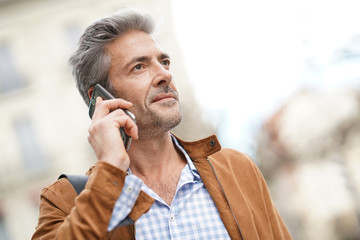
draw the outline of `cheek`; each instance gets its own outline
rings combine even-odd
[[[147,93],[148,93],[146,88],[134,88],[130,89],[124,93],[124,99],[130,102],[139,107],[140,107],[145,104],[146,104]]]
[[[140,106],[146,104],[146,99],[148,96],[149,92],[151,88],[151,82],[149,81],[149,77],[146,72],[144,74],[132,76],[130,77],[124,78],[124,81],[116,86],[119,91],[117,91],[118,95],[118,97],[122,98],[133,103],[133,104],[140,105]]]

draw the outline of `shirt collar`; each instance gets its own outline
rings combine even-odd
[[[194,180],[201,180],[201,178],[197,170],[190,157],[184,149],[180,144],[174,135],[171,134],[171,135],[173,142],[178,149],[182,152],[185,157],[190,170],[191,170],[192,175],[194,176]]]

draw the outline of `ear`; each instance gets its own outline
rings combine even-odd
[[[88,91],[88,96],[90,100],[94,89],[94,86],[93,86],[89,88]]]

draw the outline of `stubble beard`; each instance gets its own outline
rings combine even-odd
[[[178,99],[178,94],[171,88],[168,86],[152,94],[147,98],[147,108],[142,110],[138,109],[139,111],[136,115],[138,116],[137,121],[139,139],[148,139],[155,138],[171,130],[181,123],[182,119],[182,113],[181,106]],[[176,99],[172,101],[160,103],[156,103],[157,105],[155,109],[150,105],[152,105],[151,101],[153,97],[160,93],[168,93],[169,91],[173,93]]]
[[[173,106],[166,106],[166,104],[161,105],[164,108],[172,108],[167,111],[166,110],[161,114],[157,111],[148,111],[145,117],[144,117],[139,121],[137,123],[139,131],[139,139],[143,139],[154,138],[175,128],[182,120],[182,114],[180,104],[176,102],[177,107]]]

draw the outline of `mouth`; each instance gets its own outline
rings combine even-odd
[[[160,94],[155,97],[152,101],[152,103],[159,102],[164,102],[176,100],[178,99],[172,94],[170,93],[162,93],[164,94]]]

